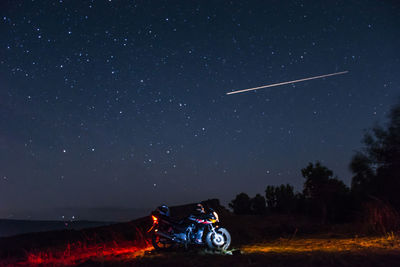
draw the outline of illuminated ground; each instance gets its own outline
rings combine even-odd
[[[87,248],[71,248],[61,253],[45,253],[29,254],[25,260],[17,262],[19,266],[30,266],[34,265],[51,266],[73,265],[78,266],[178,266],[400,266],[400,240],[394,233],[380,237],[329,238],[322,237],[286,239],[277,239],[256,244],[240,246],[232,255],[220,255],[201,249],[194,249],[187,251],[180,249],[161,253],[153,252],[151,246],[139,247],[132,244],[115,244],[110,246]],[[10,266],[16,264],[10,262]]]
[[[381,236],[368,236],[362,233],[362,228],[359,224],[329,225],[318,225],[307,219],[287,216],[239,216],[227,214],[223,221],[225,226],[231,232],[233,255],[223,255],[209,252],[202,248],[180,249],[159,253],[154,251],[149,241],[150,236],[147,231],[151,226],[150,218],[141,218],[131,222],[77,231],[58,231],[39,233],[35,233],[0,239],[0,267],[9,266],[189,266],[297,266],[400,266],[400,235],[391,233]]]
[[[296,239],[292,240],[288,239],[279,239],[266,243],[244,246],[240,249],[245,253],[268,253],[272,252],[277,253],[291,253],[322,252],[362,252],[366,250],[371,250],[385,252],[385,251],[400,252],[400,240],[393,234],[380,237],[364,237],[360,238],[356,237],[352,238],[314,238]]]

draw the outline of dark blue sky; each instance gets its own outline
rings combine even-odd
[[[65,209],[116,208],[150,209],[160,203],[177,204],[219,197],[225,204],[243,191],[251,195],[263,193],[268,184],[291,183],[300,191],[303,181],[299,170],[318,159],[348,184],[352,181],[348,165],[355,150],[360,149],[363,130],[385,121],[386,113],[400,95],[400,10],[397,1],[105,1],[11,1],[0,1],[0,218],[61,218]],[[349,74],[252,92],[227,96],[225,92],[329,73],[348,70]]]

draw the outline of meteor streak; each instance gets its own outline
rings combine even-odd
[[[260,89],[272,87],[279,86],[283,85],[296,83],[305,81],[310,80],[322,78],[332,76],[344,74],[348,73],[350,71],[344,71],[340,72],[333,73],[317,76],[306,78],[290,81],[278,83],[267,85],[251,88],[235,91],[233,91],[226,93],[228,95],[240,93],[244,92],[257,90]]]

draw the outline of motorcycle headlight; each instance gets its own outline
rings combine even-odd
[[[219,216],[218,215],[214,210],[213,214],[215,218],[216,221],[219,222]]]

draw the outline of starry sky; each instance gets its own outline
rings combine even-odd
[[[396,1],[361,0],[357,1],[146,1],[111,1],[92,0],[28,1],[2,0],[0,6],[0,218],[37,218],[60,219],[66,209],[88,209],[107,210],[152,208],[161,203],[180,204],[217,197],[225,205],[242,191],[249,194],[264,193],[266,186],[290,183],[300,191],[304,182],[299,169],[318,159],[347,184],[352,180],[348,165],[354,152],[362,147],[361,140],[364,130],[384,121],[388,111],[400,95],[400,4]],[[230,91],[346,70],[350,72],[343,75],[233,95],[225,95]],[[83,214],[84,219],[94,219],[89,215]]]

